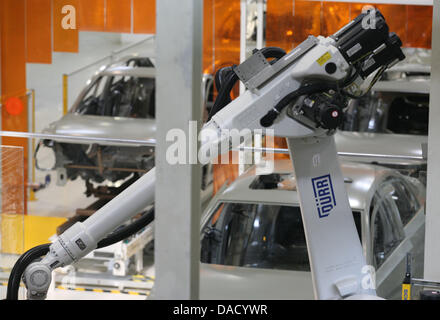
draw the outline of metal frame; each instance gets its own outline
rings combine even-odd
[[[428,150],[427,190],[426,207],[426,225],[425,248],[425,258],[424,277],[436,281],[440,281],[440,248],[438,244],[440,241],[440,234],[438,231],[440,228],[440,213],[438,210],[438,195],[440,176],[440,168],[439,164],[440,158],[440,146],[438,142],[438,137],[440,137],[440,128],[437,123],[440,118],[440,110],[438,106],[440,99],[440,91],[437,89],[440,88],[440,64],[438,63],[440,56],[440,3],[436,0],[434,4],[433,17],[432,48],[432,54],[431,61],[437,63],[432,63],[431,70],[431,86],[429,115]]]
[[[169,164],[166,158],[167,148],[171,143],[165,140],[170,129],[182,129],[186,137],[191,137],[199,131],[201,119],[202,47],[203,0],[176,0],[162,1],[156,0],[157,20],[157,73],[156,82],[157,86],[156,97],[157,105],[163,106],[157,110],[157,143],[155,215],[155,258],[156,282],[154,299],[199,299],[199,273],[200,249],[199,234],[201,209],[200,200],[201,167],[193,157],[198,149],[197,142],[188,146],[190,160],[183,164],[175,165]],[[189,121],[197,121],[198,128],[188,128]]]

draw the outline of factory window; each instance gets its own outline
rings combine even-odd
[[[262,204],[225,203],[212,212],[217,213],[221,210],[220,215],[209,223],[203,230],[201,261],[205,263],[269,269],[279,269],[301,271],[309,271],[310,269],[306,242],[300,208],[296,206],[285,206]],[[360,238],[361,226],[361,212],[353,212],[355,222]]]

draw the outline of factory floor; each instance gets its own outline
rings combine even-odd
[[[98,199],[85,196],[85,184],[83,180],[68,181],[66,185],[62,186],[57,185],[55,171],[43,171],[35,170],[35,183],[44,183],[49,175],[51,180],[47,187],[38,191],[30,198],[28,193],[27,216],[4,216],[0,217],[2,223],[1,240],[2,248],[9,246],[9,249],[0,253],[0,299],[4,299],[6,295],[6,284],[11,268],[21,253],[34,246],[49,242],[51,237],[56,234],[56,228],[69,218],[75,215],[77,209],[85,208]],[[63,114],[63,94],[62,75],[71,73],[119,50],[137,42],[149,36],[135,36],[110,33],[79,32],[79,53],[65,53],[53,52],[52,64],[27,64],[27,88],[35,90],[35,132],[40,132],[52,122],[61,118]],[[130,299],[145,299],[150,291],[142,287],[130,290],[130,282],[123,278],[114,276],[109,270],[97,272],[92,264],[89,270],[85,264],[83,271],[89,271],[92,281],[75,284],[74,277],[70,277],[67,285],[61,280],[52,287],[48,295],[48,299],[100,300],[115,299],[119,300]],[[68,90],[68,103],[69,107],[89,79],[109,58],[69,77]],[[117,58],[132,53],[153,57],[155,43],[151,40],[118,54]],[[40,167],[50,167],[54,159],[52,151],[42,149],[39,155]],[[133,282],[139,281],[139,277],[154,274],[151,267],[152,263],[146,262],[145,272],[136,274],[137,278]],[[111,281],[111,285],[100,285],[104,281],[93,281],[93,275],[103,277],[105,281]],[[20,297],[24,299],[24,293],[20,292]],[[63,278],[62,271],[58,276]],[[7,231],[8,226],[13,229]]]

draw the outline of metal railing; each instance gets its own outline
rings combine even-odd
[[[64,135],[52,134],[36,133],[5,131],[0,131],[0,136],[16,137],[36,139],[48,139],[56,141],[67,141],[75,143],[91,143],[89,144],[110,143],[116,145],[130,146],[134,147],[139,146],[149,146],[153,147],[156,146],[156,139],[141,140],[131,139],[120,139],[96,137],[83,137]],[[400,155],[380,154],[376,154],[357,152],[338,152],[338,155],[344,157],[362,157],[386,159],[407,160],[426,160],[426,158],[422,156]],[[242,151],[259,152],[281,154],[289,154],[289,149],[283,148],[259,147],[239,146],[241,147],[234,148],[233,151]]]

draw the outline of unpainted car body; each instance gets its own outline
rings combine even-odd
[[[149,58],[143,57],[129,56],[105,68],[96,74],[78,96],[68,113],[59,120],[52,123],[44,129],[43,133],[61,136],[69,136],[100,139],[98,143],[90,144],[61,139],[40,141],[36,153],[36,164],[38,169],[45,170],[57,170],[57,183],[62,186],[69,180],[75,180],[78,176],[87,182],[101,183],[105,181],[115,182],[123,180],[132,175],[141,175],[154,167],[154,148],[156,128],[155,113],[155,70],[153,62]],[[42,168],[39,164],[37,156],[39,149],[44,146],[49,147],[55,152],[55,164],[50,168]],[[212,77],[206,74],[203,78],[203,91],[205,107],[208,103],[209,93],[212,88]],[[212,182],[209,168],[203,167],[206,172],[203,176],[202,186],[206,186]],[[151,145],[132,145],[129,141],[150,141]]]
[[[266,171],[253,167],[228,187],[218,193],[207,208],[202,217],[201,230],[201,299],[313,299],[314,297],[308,262],[307,250],[299,205],[298,195],[290,161],[286,160],[277,160],[273,170]],[[409,251],[413,257],[412,269],[414,276],[423,276],[424,228],[425,219],[424,210],[425,187],[416,179],[404,176],[395,170],[372,165],[347,162],[342,162],[341,165],[351,206],[367,263],[376,269],[376,282],[378,295],[388,299],[399,299],[402,280],[405,274],[406,255]]]
[[[346,111],[346,119],[340,131],[336,135],[336,142],[340,152],[365,154],[365,157],[348,157],[347,160],[378,164],[397,169],[404,173],[418,178],[426,184],[426,152],[428,137],[430,78],[430,50],[413,48],[405,48],[406,59],[388,70],[383,76],[373,87],[370,93],[359,99],[351,99]]]

